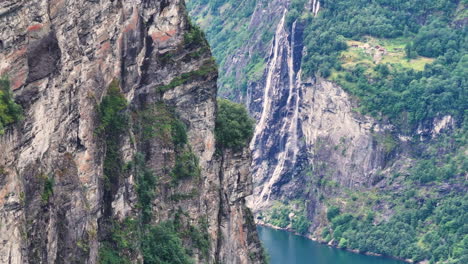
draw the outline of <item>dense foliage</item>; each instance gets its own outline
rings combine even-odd
[[[318,17],[302,16],[303,23],[307,24],[304,42],[307,52],[303,59],[303,71],[305,75],[316,74],[323,77],[330,77],[333,72],[342,73],[335,79],[347,90],[359,98],[362,111],[378,117],[388,118],[403,129],[411,130],[421,122],[428,121],[437,116],[451,114],[460,124],[464,121],[468,98],[466,92],[468,71],[467,38],[466,29],[453,26],[455,14],[459,1],[455,0],[434,0],[386,1],[348,0],[332,1],[324,0],[322,10]],[[341,52],[347,49],[346,39],[362,40],[366,36],[390,39],[398,38],[406,43],[407,58],[415,58],[419,55],[436,59],[434,63],[428,66],[422,71],[399,67],[391,64],[378,66],[372,69],[367,64],[360,64],[343,69],[340,57]],[[294,9],[290,12],[291,20],[299,18],[300,13]],[[296,0],[292,2],[302,4],[303,0]],[[370,70],[379,74],[369,75]]]
[[[287,228],[299,234],[307,234],[308,231],[311,224],[307,217],[307,213],[304,207],[304,202],[297,200],[286,203],[280,203],[278,202],[272,206],[268,213],[264,216],[264,220],[268,223],[281,228]]]
[[[217,115],[215,132],[218,149],[223,149],[228,148],[238,150],[246,146],[253,135],[254,127],[254,122],[247,112],[243,105],[237,104],[224,99],[218,99],[218,115]]]
[[[140,208],[141,214],[141,221],[144,225],[150,222],[152,217],[153,211],[152,203],[156,195],[157,178],[155,174],[150,170],[146,166],[146,162],[144,153],[136,153],[133,161],[130,165],[130,169],[132,169],[134,173],[137,183],[136,187],[138,198],[138,204]]]
[[[138,243],[139,236],[138,221],[134,219],[128,218],[121,222],[117,221],[110,221],[109,231],[105,240],[101,242],[101,245],[99,251],[99,264],[130,264],[132,258],[135,254],[139,244]]]
[[[455,118],[459,129],[428,144],[419,146],[414,149],[415,166],[409,169],[407,177],[397,172],[388,182],[403,181],[404,190],[365,196],[361,193],[352,192],[345,212],[340,212],[342,198],[330,198],[339,202],[329,207],[327,216],[331,224],[321,235],[328,241],[334,239],[338,246],[416,260],[428,259],[433,263],[467,263],[466,243],[468,239],[466,195],[459,188],[467,190],[462,178],[468,169],[466,158],[466,125],[468,60],[466,28],[455,26],[459,11],[466,9],[466,1],[445,0],[441,1],[353,1],[349,0],[333,1],[324,0],[319,17],[304,16],[299,9],[292,9],[288,21],[298,19],[307,25],[304,42],[307,52],[303,59],[304,74],[321,76],[337,82],[346,90],[359,99],[360,111],[380,119],[387,119],[398,127],[400,133],[412,134],[419,125],[430,125],[434,118],[449,115]],[[378,45],[388,57],[377,58],[367,55],[362,48],[365,44]],[[384,207],[391,207],[390,219],[381,215],[385,213]],[[364,203],[362,210],[353,204]],[[442,186],[452,186],[445,191]],[[398,56],[400,49],[404,56]],[[301,4],[301,0],[292,2]]]
[[[336,190],[340,189],[341,195],[331,195],[320,198],[327,206],[327,217],[330,225],[323,230],[321,235],[327,242],[333,240],[336,246],[353,249],[357,249],[363,252],[372,252],[409,259],[420,260],[429,260],[433,263],[466,263],[466,240],[468,236],[468,213],[466,173],[468,169],[468,163],[466,159],[467,135],[464,129],[458,129],[449,134],[441,135],[419,150],[418,157],[414,162],[412,167],[405,170],[397,170],[391,173],[384,179],[387,188],[374,187],[364,191],[359,191],[338,185],[332,186]],[[315,191],[324,192],[327,187],[319,187]],[[324,185],[322,180],[318,185]]]
[[[116,79],[108,87],[107,95],[103,98],[99,108],[100,124],[98,128],[98,133],[104,138],[105,144],[104,173],[105,187],[106,195],[109,196],[114,192],[115,192],[119,182],[119,177],[122,176],[123,165],[124,163],[121,156],[120,149],[121,138],[128,128],[128,116],[124,111],[127,106],[127,102],[120,90],[119,83]]]
[[[201,171],[199,167],[199,160],[197,156],[188,150],[177,154],[175,165],[172,171],[172,176],[174,180],[178,180],[194,178],[199,178]]]
[[[193,263],[186,250],[183,246],[182,241],[173,226],[172,222],[166,222],[150,228],[143,238],[142,246],[142,250],[145,264],[188,264]]]
[[[10,83],[8,79],[4,78],[0,78],[0,135],[4,133],[4,128],[8,125],[13,123],[17,121],[21,118],[21,113],[22,111],[20,106],[14,102],[13,95],[10,89]]]
[[[409,191],[403,197],[399,198],[395,213],[390,220],[375,224],[373,215],[370,211],[366,216],[358,216],[351,213],[341,213],[328,215],[331,225],[331,233],[327,229],[324,233],[326,240],[333,238],[338,241],[340,247],[357,249],[363,252],[375,252],[386,255],[395,256],[418,261],[428,259],[433,262],[444,261],[448,263],[466,263],[468,255],[468,236],[466,219],[468,219],[468,196],[452,193],[443,197],[431,197],[419,196],[413,191]]]

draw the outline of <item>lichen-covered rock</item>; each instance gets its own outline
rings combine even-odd
[[[123,171],[110,186],[106,185],[109,175],[104,175],[109,146],[100,131],[100,103],[112,81],[119,80],[120,89],[128,104],[126,111],[130,125],[118,138],[119,162],[122,169],[133,161],[138,153],[144,153],[144,166],[158,176],[155,199],[151,202],[152,225],[173,219],[175,212],[182,210],[187,226],[206,218],[210,244],[207,255],[192,246],[190,240],[183,238],[185,246],[190,247],[197,262],[220,263],[261,263],[263,259],[250,212],[245,206],[245,196],[250,194],[249,154],[245,153],[228,155],[222,158],[215,155],[214,129],[216,113],[216,69],[204,38],[191,38],[189,34],[197,34],[188,21],[183,1],[175,0],[104,1],[70,0],[53,0],[19,1],[8,0],[0,2],[0,75],[8,75],[16,99],[23,107],[25,119],[7,128],[0,141],[0,263],[98,263],[100,245],[106,236],[108,221],[139,217],[141,213],[137,185],[138,178],[133,172]],[[134,128],[141,110],[163,104],[186,127],[188,139],[183,148],[178,148],[172,141],[159,136],[149,138],[141,137],[140,130]],[[182,150],[194,154],[200,168],[199,177],[174,181],[169,168],[173,167]],[[138,251],[130,260],[136,262],[143,257]]]

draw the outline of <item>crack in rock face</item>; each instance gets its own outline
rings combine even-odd
[[[29,71],[28,76],[26,83],[30,83],[44,78],[57,71],[60,60],[61,55],[61,51],[58,45],[58,41],[56,37],[54,32],[50,32],[48,35],[32,43],[28,46],[27,57],[27,62]]]

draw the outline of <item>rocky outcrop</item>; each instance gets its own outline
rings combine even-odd
[[[155,199],[151,204],[153,225],[175,218],[176,212],[183,212],[184,225],[195,225],[202,219],[206,220],[210,243],[207,255],[192,246],[190,240],[184,241],[185,246],[193,248],[193,256],[198,262],[219,263],[261,263],[263,259],[250,212],[246,207],[244,198],[250,194],[249,153],[227,153],[222,157],[215,155],[214,129],[216,113],[217,75],[209,50],[204,40],[188,37],[194,30],[187,19],[183,1],[87,1],[47,0],[25,1],[3,1],[0,5],[0,74],[9,76],[16,99],[24,108],[24,120],[8,128],[0,140],[0,165],[2,169],[0,183],[0,263],[98,263],[100,245],[108,230],[105,224],[110,220],[119,220],[138,217],[140,213],[137,185],[138,177],[134,172],[123,171],[121,175],[112,175],[111,188],[106,185],[110,175],[104,175],[109,147],[99,131],[99,105],[113,79],[119,81],[120,89],[128,104],[125,110],[129,117],[130,127],[118,137],[119,161],[129,165],[140,152],[144,157],[144,167],[158,176]],[[134,126],[139,122],[139,112],[163,104],[187,129],[187,144],[182,148],[196,155],[200,169],[199,177],[173,182],[170,168],[174,166],[179,151],[173,142],[162,137],[145,138]],[[133,261],[142,260],[141,252],[131,256]]]

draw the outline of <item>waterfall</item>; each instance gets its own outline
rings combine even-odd
[[[263,107],[261,117],[255,129],[253,139],[251,142],[251,149],[253,149],[257,140],[258,136],[265,130],[266,125],[267,117],[270,112],[271,106],[271,89],[274,76],[278,62],[280,42],[282,34],[282,32],[284,29],[285,20],[287,11],[286,10],[283,12],[283,16],[277,28],[274,39],[274,43],[271,51],[273,56],[269,64],[268,72],[266,80],[266,83],[264,91],[263,102]]]
[[[287,98],[285,107],[286,111],[285,116],[280,120],[274,120],[280,125],[279,136],[284,135],[286,139],[284,146],[279,146],[280,150],[277,155],[277,162],[270,177],[268,177],[268,181],[263,184],[260,194],[254,203],[254,208],[258,208],[264,203],[269,201],[272,191],[273,185],[278,182],[284,173],[286,162],[288,161],[295,165],[298,152],[299,152],[298,141],[299,98],[299,91],[301,84],[294,67],[295,63],[294,49],[296,44],[296,30],[297,22],[294,22],[292,27],[291,42],[288,41],[288,34],[284,28],[285,13],[276,32],[272,58],[269,65],[264,94],[264,106],[261,119],[256,128],[255,136],[252,144],[259,143],[257,141],[259,136],[265,133],[264,129],[268,126],[268,116],[273,115],[271,107],[272,99],[280,100],[280,98],[272,98],[272,95],[281,95],[287,91]],[[282,55],[278,54],[284,50],[286,54],[286,68],[288,75],[287,83],[288,89],[283,89],[282,82],[275,82],[274,76],[282,76],[281,71],[283,67],[280,66]],[[274,142],[274,144],[281,144],[281,142]],[[267,173],[272,171],[267,169]]]
[[[320,9],[320,1],[318,0],[313,0],[312,5],[312,11],[315,17],[316,16],[317,16],[318,13]]]

